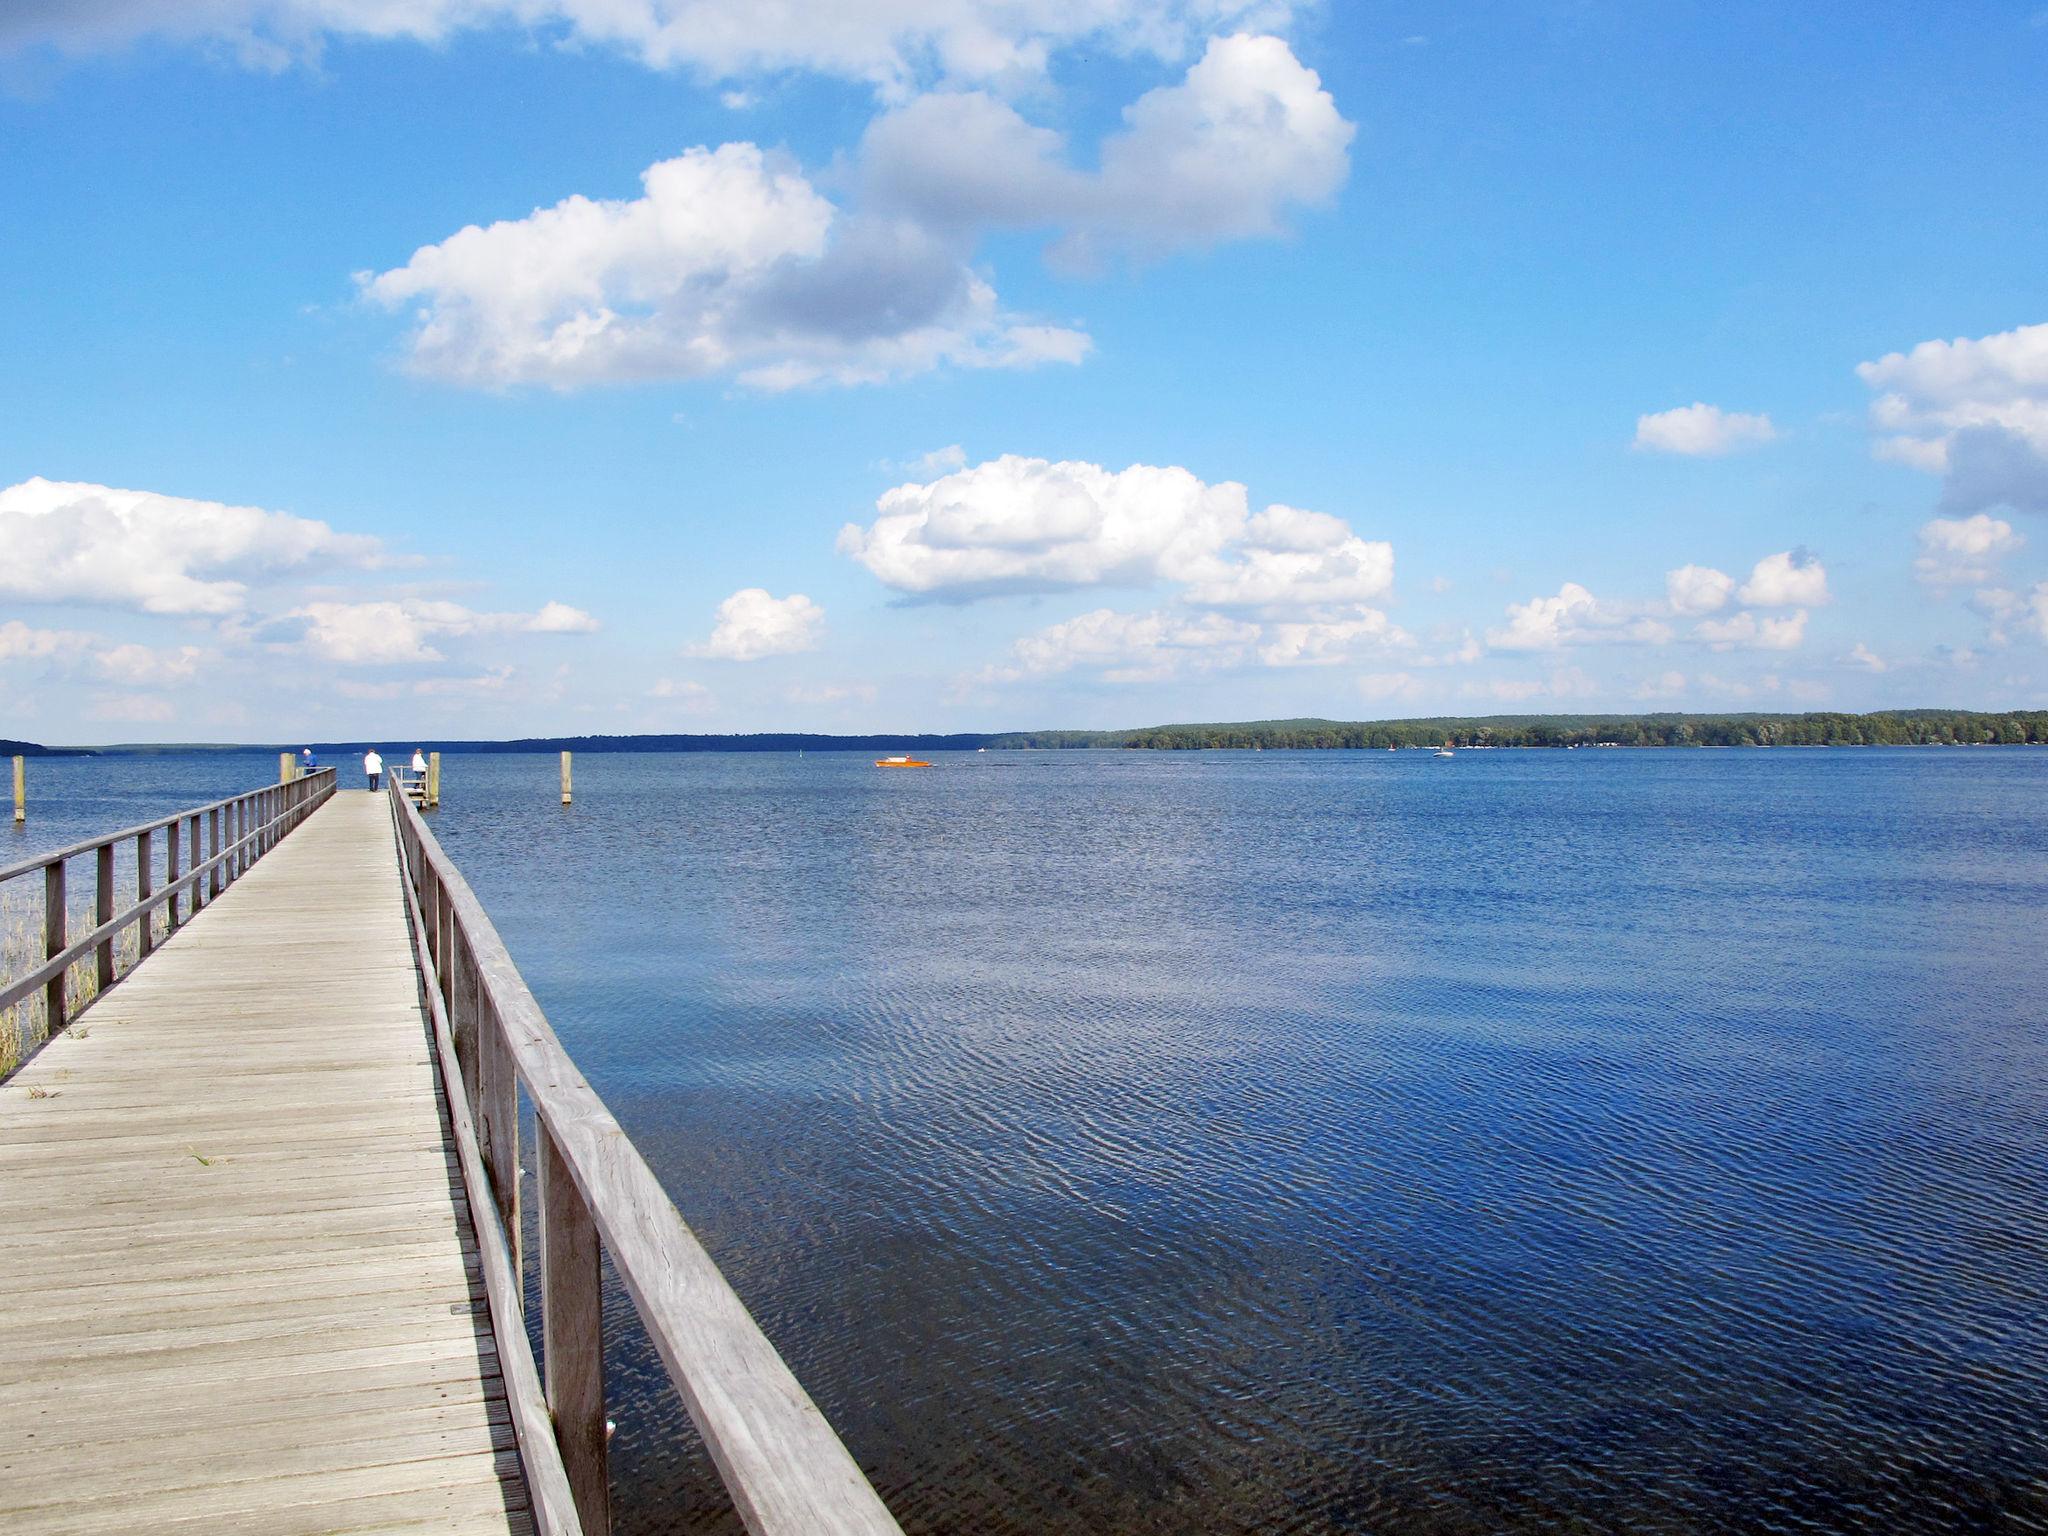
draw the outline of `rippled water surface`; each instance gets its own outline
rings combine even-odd
[[[557,806],[552,758],[450,758],[437,831],[482,895],[562,1035],[768,1331],[912,1533],[2048,1531],[2048,751],[1991,750],[1233,754],[1048,753],[942,756],[932,772],[879,773],[852,755],[579,757],[576,805]],[[612,1298],[618,1530],[630,1533],[736,1528],[622,1299]]]

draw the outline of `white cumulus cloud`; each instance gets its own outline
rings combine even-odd
[[[1788,615],[1770,616],[1744,611],[1722,620],[1704,620],[1694,626],[1692,636],[1717,650],[1744,649],[1785,650],[1797,648],[1803,640],[1808,615],[1803,609]]]
[[[1775,440],[1780,435],[1768,415],[1730,412],[1709,404],[1699,403],[1638,417],[1633,445],[1638,449],[1688,456],[1718,456]]]
[[[907,220],[844,219],[794,165],[746,142],[691,150],[646,169],[639,198],[602,200],[577,195],[521,218],[470,227],[415,252],[404,266],[358,279],[368,299],[392,309],[411,308],[415,321],[408,360],[417,371],[452,382],[485,387],[537,384],[566,389],[595,384],[733,374],[761,389],[873,382],[942,366],[1019,367],[1080,360],[1090,345],[1085,335],[1063,327],[1023,323],[999,310],[995,294],[954,246]]]
[[[1733,578],[1717,569],[1690,564],[1666,573],[1667,599],[1673,613],[1684,616],[1699,616],[1717,611],[1726,605],[1736,586]]]
[[[1660,619],[1627,606],[1604,602],[1579,583],[1565,582],[1554,596],[1539,596],[1507,607],[1507,624],[1488,630],[1487,641],[1494,649],[1508,651],[1541,651],[1586,644],[1609,643],[1661,644],[1671,639],[1671,628]]]
[[[1152,90],[1125,110],[1123,128],[1102,141],[1095,171],[1073,166],[1062,134],[1028,123],[1010,104],[982,91],[922,95],[873,123],[862,144],[862,179],[870,204],[939,228],[1046,227],[1060,231],[1058,254],[1068,264],[1085,264],[1101,247],[1155,253],[1176,247],[1281,233],[1287,209],[1326,202],[1347,178],[1353,129],[1319,80],[1277,36],[1215,37],[1181,83]]]
[[[744,661],[814,649],[822,637],[825,610],[801,593],[778,599],[762,588],[744,588],[719,603],[712,633],[707,642],[689,649],[688,654],[717,659]]]
[[[1986,584],[1994,579],[2001,561],[2025,543],[2009,522],[1980,512],[1960,519],[1936,518],[1925,523],[1917,533],[1920,552],[1915,561],[1915,573],[1924,583],[1939,588]]]
[[[2035,324],[1979,338],[1934,339],[1859,365],[1858,376],[1878,394],[1870,409],[1880,455],[1945,475],[1944,509],[1968,513],[1999,504],[2034,512],[2048,511],[2048,324]]]
[[[927,482],[899,485],[879,498],[875,522],[843,528],[838,547],[897,591],[949,600],[967,600],[999,593],[1175,583],[1189,603],[1302,620],[1310,609],[1351,609],[1385,595],[1394,579],[1392,545],[1361,538],[1336,517],[1275,504],[1253,515],[1243,484],[1207,484],[1184,468],[1135,465],[1116,472],[1092,463],[1005,456]]]
[[[1757,562],[1748,581],[1743,584],[1737,595],[1743,604],[1753,607],[1809,607],[1823,605],[1830,601],[1825,568],[1819,560],[1806,551],[1795,549],[1772,554]]]
[[[54,482],[38,477],[0,490],[0,595],[25,601],[97,604],[165,615],[228,616],[244,610],[252,581],[323,566],[386,564],[384,547],[373,537],[337,533],[324,522],[256,508],[83,483]]]

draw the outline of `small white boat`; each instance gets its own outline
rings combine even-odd
[[[1432,755],[1438,759],[1451,759],[1454,755],[1454,746],[1451,740],[1447,739],[1442,747]]]

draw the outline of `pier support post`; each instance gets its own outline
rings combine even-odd
[[[21,755],[13,755],[12,760],[13,820],[17,824],[25,823],[25,758]]]
[[[278,783],[289,784],[297,777],[297,761],[292,753],[287,751],[279,753],[279,772]]]
[[[561,804],[566,806],[572,804],[572,785],[571,752],[565,749],[561,754]]]
[[[426,797],[429,808],[437,808],[440,804],[441,755],[437,750],[429,754],[428,778]]]
[[[554,1417],[558,1444],[583,1530],[591,1536],[609,1533],[608,1451],[604,1403],[600,1247],[592,1215],[546,1125],[537,1119],[537,1162],[539,1175],[543,1354],[546,1399]]]

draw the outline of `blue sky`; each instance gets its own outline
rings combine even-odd
[[[2048,225],[2048,15],[2037,3],[1816,5],[1291,3],[1280,0],[780,0],[203,1],[33,0],[0,20],[0,734],[59,741],[756,729],[907,730],[1520,711],[2048,706],[2048,309],[2038,232]]]

